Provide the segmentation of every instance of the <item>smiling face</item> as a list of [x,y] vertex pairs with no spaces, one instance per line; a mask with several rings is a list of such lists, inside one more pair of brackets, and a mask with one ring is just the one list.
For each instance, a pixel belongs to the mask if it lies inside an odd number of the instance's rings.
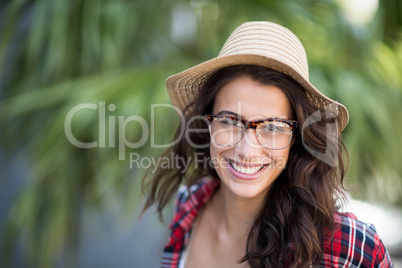
[[[258,142],[256,134],[252,129],[248,130],[240,142],[232,147],[226,147],[220,146],[211,141],[210,150],[211,157],[216,171],[221,180],[221,187],[223,191],[241,198],[263,198],[276,178],[278,177],[284,168],[288,159],[290,146],[279,150],[271,150],[264,147]],[[276,86],[264,85],[254,81],[247,77],[240,77],[230,82],[221,88],[215,100],[213,108],[213,114],[228,115],[238,114],[239,119],[254,121],[271,118],[292,119],[292,111],[291,106],[285,93]]]

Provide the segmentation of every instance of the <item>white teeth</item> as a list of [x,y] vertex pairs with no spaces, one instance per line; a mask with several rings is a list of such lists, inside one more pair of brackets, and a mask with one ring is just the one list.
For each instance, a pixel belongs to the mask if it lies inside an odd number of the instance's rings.
[[234,164],[236,163],[230,162],[231,166],[238,172],[245,174],[251,175],[255,174],[260,170],[261,170],[263,166],[255,167],[245,167]]

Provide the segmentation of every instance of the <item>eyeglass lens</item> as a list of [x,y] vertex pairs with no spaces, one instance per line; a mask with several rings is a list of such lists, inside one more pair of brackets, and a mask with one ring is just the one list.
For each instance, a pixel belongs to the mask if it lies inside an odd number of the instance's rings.
[[[263,146],[269,149],[281,149],[287,147],[290,143],[292,135],[292,131],[289,125],[282,122],[266,122],[258,124],[256,131],[256,135],[259,143]],[[229,146],[233,146],[240,142],[246,131],[244,124],[239,121],[227,118],[215,118],[210,125],[210,131],[212,139],[217,145],[229,147]],[[252,142],[249,139],[248,142]]]

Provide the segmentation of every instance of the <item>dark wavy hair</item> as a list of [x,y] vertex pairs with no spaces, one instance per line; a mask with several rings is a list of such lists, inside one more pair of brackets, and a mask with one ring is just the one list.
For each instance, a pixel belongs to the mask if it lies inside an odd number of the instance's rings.
[[[238,262],[248,262],[251,267],[280,267],[285,263],[290,267],[306,267],[310,265],[316,266],[321,261],[324,240],[332,235],[334,228],[334,216],[337,200],[343,200],[343,179],[346,171],[348,155],[340,134],[336,127],[329,132],[329,126],[336,126],[337,120],[336,116],[329,116],[324,109],[320,109],[312,105],[303,87],[287,75],[264,67],[251,65],[235,65],[218,70],[209,78],[200,90],[196,99],[184,110],[186,127],[180,125],[175,136],[175,141],[182,133],[182,126],[187,132],[188,137],[182,139],[167,151],[166,155],[174,154],[192,163],[192,168],[187,170],[183,164],[170,169],[158,168],[154,174],[147,173],[150,180],[143,179],[143,191],[147,192],[147,200],[144,207],[144,211],[156,202],[160,217],[163,209],[174,196],[181,184],[194,185],[201,177],[208,176],[219,179],[212,165],[196,166],[195,155],[204,155],[205,159],[210,158],[209,146],[210,136],[208,132],[188,131],[190,129],[207,129],[206,120],[190,120],[200,115],[211,114],[215,99],[220,89],[231,81],[240,77],[248,77],[260,84],[278,86],[287,96],[300,127],[294,132],[293,143],[290,149],[287,166],[274,182],[252,227],[248,236],[245,256]],[[306,121],[314,115],[320,119],[311,124]],[[318,160],[317,153],[322,155]]]

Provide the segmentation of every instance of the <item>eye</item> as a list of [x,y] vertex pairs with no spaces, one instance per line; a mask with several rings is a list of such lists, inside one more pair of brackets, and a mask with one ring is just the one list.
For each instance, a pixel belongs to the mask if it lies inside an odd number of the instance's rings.
[[263,126],[262,130],[265,131],[275,131],[276,129],[275,125],[274,125],[270,123],[265,123]]
[[278,130],[284,132],[289,132],[290,130],[290,126],[288,124],[281,122],[275,122],[276,128]]
[[230,118],[217,118],[214,120],[222,126],[227,127],[242,127],[243,125],[240,121]]
[[222,121],[223,125],[224,124],[235,126],[238,124],[238,121],[233,119],[227,118],[223,118]]
[[290,128],[288,124],[281,122],[268,122],[264,124],[263,131],[274,131],[288,133],[290,130]]

